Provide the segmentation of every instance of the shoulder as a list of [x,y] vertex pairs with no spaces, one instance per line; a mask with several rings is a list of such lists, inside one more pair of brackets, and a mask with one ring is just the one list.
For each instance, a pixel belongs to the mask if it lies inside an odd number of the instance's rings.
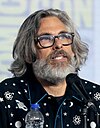
[[23,80],[23,77],[13,77],[5,79],[4,80],[0,82],[1,85],[7,83],[19,82],[22,78]]
[[0,83],[0,91],[1,89],[0,93],[4,93],[6,91],[13,91],[19,88],[24,85],[25,85],[25,81],[23,77],[11,77],[13,78],[8,78],[4,80]]
[[98,109],[100,105],[100,85],[97,84],[86,80],[81,79],[85,89],[91,98],[94,102],[96,104],[97,104]]
[[87,91],[93,91],[91,92],[96,91],[100,91],[100,85],[97,84],[93,82],[87,80],[81,79],[83,85]]

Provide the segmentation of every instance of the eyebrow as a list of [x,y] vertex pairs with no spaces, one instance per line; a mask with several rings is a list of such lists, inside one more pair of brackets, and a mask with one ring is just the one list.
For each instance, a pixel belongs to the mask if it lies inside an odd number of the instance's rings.
[[[47,33],[42,33],[37,36],[40,37],[38,36],[48,35],[53,35],[50,33],[45,32]],[[57,34],[66,33],[70,33],[67,31],[61,31]]]
[[67,31],[62,31],[57,34],[66,33],[70,33]]
[[42,33],[37,36],[40,37],[38,36],[48,35],[53,35],[49,33]]

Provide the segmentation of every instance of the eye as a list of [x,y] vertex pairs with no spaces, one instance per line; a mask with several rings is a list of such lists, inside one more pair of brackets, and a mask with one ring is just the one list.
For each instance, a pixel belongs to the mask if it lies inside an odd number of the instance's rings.
[[64,34],[62,34],[58,37],[61,39],[66,39],[68,37]]
[[59,38],[62,39],[71,39],[72,37],[72,35],[68,33],[63,33],[59,35]]
[[67,33],[65,34],[65,38],[70,39],[72,39],[72,35]]
[[38,40],[41,41],[51,40],[51,39],[50,35],[46,35],[38,37]]

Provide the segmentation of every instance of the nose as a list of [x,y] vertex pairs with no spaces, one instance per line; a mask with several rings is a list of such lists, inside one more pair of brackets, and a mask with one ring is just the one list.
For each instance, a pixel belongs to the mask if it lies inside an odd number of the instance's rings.
[[61,49],[63,46],[61,42],[58,38],[55,38],[53,48],[54,50],[59,49]]

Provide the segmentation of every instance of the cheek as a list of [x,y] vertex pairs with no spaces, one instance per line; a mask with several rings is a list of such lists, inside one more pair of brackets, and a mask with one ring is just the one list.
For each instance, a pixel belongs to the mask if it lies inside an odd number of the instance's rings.
[[48,50],[40,49],[42,50],[38,50],[37,53],[37,59],[46,59],[47,57],[50,53]]
[[70,56],[74,56],[74,52],[73,52],[71,47],[69,46],[70,47],[66,47],[65,50]]
[[41,52],[37,52],[37,59],[41,59],[42,57],[42,56]]
[[69,54],[73,57],[74,56],[74,52],[71,50]]

